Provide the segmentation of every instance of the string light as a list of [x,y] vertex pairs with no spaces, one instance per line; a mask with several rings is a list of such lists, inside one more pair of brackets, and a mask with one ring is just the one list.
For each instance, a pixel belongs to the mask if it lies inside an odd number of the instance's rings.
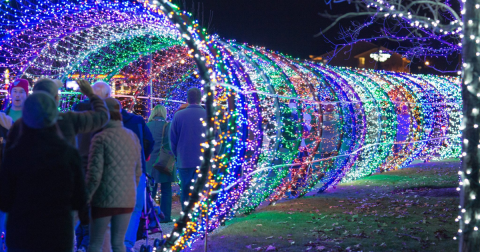
[[[263,48],[221,40],[216,36],[208,35],[190,15],[167,1],[156,1],[155,5],[142,1],[134,3],[127,1],[85,1],[79,2],[42,0],[35,4],[16,1],[16,6],[1,2],[0,22],[2,39],[0,49],[6,60],[0,66],[10,70],[7,76],[4,71],[2,88],[6,89],[11,81],[23,75],[31,79],[46,78],[104,80],[111,84],[114,96],[121,100],[123,106],[147,118],[153,105],[160,104],[166,106],[169,119],[185,100],[186,91],[192,87],[202,88],[207,117],[201,120],[206,132],[202,145],[202,166],[197,167],[198,179],[191,188],[189,201],[183,203],[185,208],[162,249],[166,251],[180,251],[239,213],[249,213],[266,200],[274,202],[280,199],[300,197],[313,190],[323,191],[343,181],[351,181],[377,172],[403,168],[415,160],[427,161],[461,156],[460,122],[462,110],[459,79],[453,77],[410,74],[349,68],[338,68],[301,60]],[[66,111],[82,98],[78,92],[63,89],[60,109]],[[391,10],[392,6],[381,7]]]

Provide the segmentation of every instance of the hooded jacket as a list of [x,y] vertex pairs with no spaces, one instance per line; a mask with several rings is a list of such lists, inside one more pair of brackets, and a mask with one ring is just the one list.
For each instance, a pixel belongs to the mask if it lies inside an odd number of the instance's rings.
[[0,169],[0,209],[8,213],[7,229],[8,233],[6,237],[7,246],[12,249],[22,249],[30,251],[64,251],[73,249],[73,233],[74,227],[73,210],[78,210],[86,206],[86,196],[84,178],[80,165],[80,157],[77,150],[59,137],[55,130],[36,130],[25,127],[23,135],[19,137],[18,142],[11,148],[6,150],[3,165]]

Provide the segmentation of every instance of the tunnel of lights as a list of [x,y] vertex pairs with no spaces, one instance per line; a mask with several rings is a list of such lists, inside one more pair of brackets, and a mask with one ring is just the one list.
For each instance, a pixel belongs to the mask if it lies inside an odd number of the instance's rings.
[[[13,80],[21,76],[35,80],[41,78],[56,78],[65,81],[79,77],[93,81],[100,79],[110,83],[114,94],[127,109],[146,117],[153,106],[160,104],[166,105],[169,119],[186,99],[186,89],[199,86],[204,92],[204,104],[208,116],[202,121],[207,130],[203,146],[202,166],[198,168],[199,177],[192,191],[191,199],[164,246],[163,250],[182,250],[236,214],[249,213],[263,202],[274,202],[281,199],[300,197],[313,190],[322,191],[341,182],[347,182],[378,172],[402,168],[417,160],[456,158],[460,155],[461,98],[458,78],[442,76],[423,75],[333,67],[294,58],[258,47],[222,40],[206,33],[190,15],[166,0],[154,4],[138,1],[112,1],[18,0],[2,2],[0,6],[1,38],[0,47],[1,55],[3,102],[8,103],[8,95],[5,91]],[[65,111],[82,98],[80,94],[64,88],[59,108]]]

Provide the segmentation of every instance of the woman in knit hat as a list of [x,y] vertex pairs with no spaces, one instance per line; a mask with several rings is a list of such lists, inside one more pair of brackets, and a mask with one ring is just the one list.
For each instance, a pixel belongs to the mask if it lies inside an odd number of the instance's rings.
[[29,96],[23,105],[22,130],[17,142],[10,148],[6,150],[4,162],[0,170],[0,209],[8,213],[6,242],[9,252],[21,251],[26,252],[60,252],[73,251],[73,211],[81,209],[86,203],[86,193],[80,158],[77,150],[66,142],[59,133],[56,123],[58,115],[58,111],[55,100],[47,92],[38,92]]
[[92,138],[91,143],[86,178],[86,182],[88,201],[91,205],[90,242],[88,249],[89,252],[97,252],[101,250],[105,234],[109,224],[111,223],[111,245],[114,252],[126,250],[124,243],[125,236],[136,201],[136,188],[142,173],[141,146],[138,138],[134,132],[123,127],[122,118],[120,111],[120,104],[116,99],[108,98],[104,100],[110,112],[110,120],[101,132],[98,133]]

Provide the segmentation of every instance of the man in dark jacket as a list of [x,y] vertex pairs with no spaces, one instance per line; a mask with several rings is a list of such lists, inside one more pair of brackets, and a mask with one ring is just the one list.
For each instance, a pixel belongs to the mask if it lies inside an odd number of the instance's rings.
[[[91,102],[92,111],[76,112],[71,111],[64,113],[59,113],[57,124],[65,140],[73,147],[77,148],[76,139],[76,134],[83,133],[95,132],[101,129],[109,120],[109,112],[103,100],[99,96],[95,95],[92,88],[88,82],[84,80],[79,80],[78,82],[81,92],[88,97]],[[52,79],[41,79],[34,84],[33,93],[38,92],[47,92],[56,100],[57,104],[59,100],[58,91],[58,86]],[[13,125],[8,134],[6,146],[7,149],[15,144],[22,130],[22,119],[18,119]],[[81,213],[85,213],[85,209],[84,209],[78,213],[83,220],[88,219]]]
[[[82,162],[84,169],[86,169],[86,165],[88,161],[88,158],[91,140],[93,136],[96,132],[89,132],[85,133],[81,133],[77,135],[78,150],[82,158]],[[110,97],[111,89],[109,85],[105,82],[101,81],[97,81],[92,85],[93,93],[103,100]],[[88,99],[73,105],[72,110],[77,112],[90,111],[92,110],[92,103],[90,99]]]
[[21,251],[25,252],[44,251],[58,252],[73,251],[73,211],[81,209],[86,203],[87,199],[84,178],[81,168],[80,157],[77,150],[66,142],[60,135],[55,124],[58,117],[57,105],[53,97],[44,92],[37,92],[27,98],[23,111],[22,132],[14,146],[6,150],[5,160],[0,170],[0,209],[8,213],[7,232],[6,240],[9,251]]
[[140,141],[142,148],[142,175],[139,182],[137,186],[136,204],[132,214],[125,238],[125,246],[129,252],[134,246],[137,239],[137,231],[139,226],[141,214],[142,210],[144,206],[145,190],[146,186],[146,159],[148,159],[153,149],[154,145],[154,140],[152,135],[143,118],[140,116],[128,112],[123,108],[121,112],[124,127],[133,131],[138,137]]
[[197,88],[192,88],[187,91],[187,100],[189,105],[184,109],[175,113],[174,117],[171,123],[170,134],[170,147],[176,159],[176,166],[180,175],[181,187],[181,201],[182,209],[184,209],[185,204],[189,199],[189,193],[192,180],[196,179],[196,170],[202,163],[199,157],[203,157],[200,144],[204,142],[205,140],[206,127],[202,126],[202,121],[207,119],[206,111],[199,105],[201,101],[201,91]]
[[[90,239],[89,232],[89,222],[88,209],[84,209],[79,211],[80,223],[76,229],[75,232],[78,251],[86,251],[89,244]],[[90,148],[91,140],[98,131],[93,132],[80,133],[77,136],[78,149],[82,160],[82,168],[85,173],[87,168],[89,152]],[[111,89],[107,83],[103,81],[97,81],[92,85],[93,93],[103,100],[110,97]],[[77,112],[92,111],[92,103],[90,99],[88,99],[73,105],[72,110]]]

